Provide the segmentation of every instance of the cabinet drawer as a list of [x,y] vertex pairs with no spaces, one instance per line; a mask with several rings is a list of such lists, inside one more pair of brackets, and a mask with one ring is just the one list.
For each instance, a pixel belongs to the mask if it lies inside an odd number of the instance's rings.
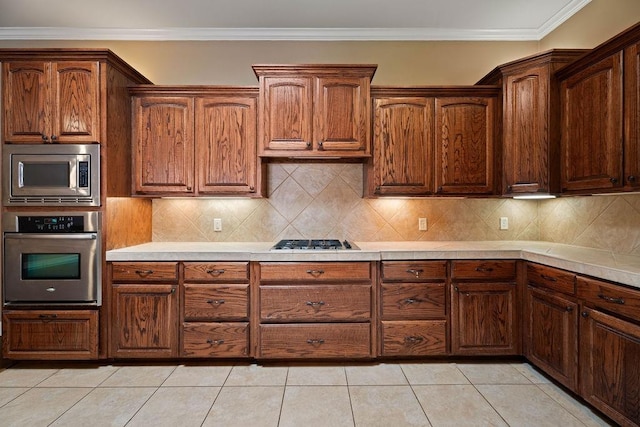
[[406,283],[408,284],[382,284],[382,319],[389,320],[439,318],[445,316],[445,283],[423,284]]
[[402,261],[384,261],[382,264],[382,279],[385,281],[404,281],[415,282],[423,280],[446,279],[447,272],[446,265],[447,261],[420,261],[416,262]]
[[527,266],[527,281],[534,286],[542,287],[565,293],[571,295],[575,295],[575,287],[576,275],[566,271],[536,264],[528,263]]
[[461,279],[513,279],[516,275],[516,261],[512,260],[505,261],[481,260],[476,260],[472,261],[452,261],[452,278]]
[[446,346],[446,320],[435,320],[431,321],[382,321],[382,356],[443,355],[447,353]]
[[183,324],[183,356],[192,357],[244,357],[248,356],[249,343],[249,324],[245,322],[208,323],[187,322]]
[[622,286],[608,283],[593,279],[586,278],[577,276],[577,293],[579,298],[584,300],[591,305],[619,315],[625,316],[637,322],[640,322],[640,291],[629,289]]
[[113,281],[126,282],[155,281],[173,281],[177,280],[177,264],[170,262],[158,262],[130,263],[114,262],[112,265],[112,277]]
[[344,320],[348,321],[369,320],[371,316],[371,286],[365,285],[332,285],[314,286],[309,285],[305,286],[260,286],[260,315],[262,321],[327,321]]
[[235,285],[184,284],[184,316],[186,320],[247,320],[249,315],[248,310],[248,301],[249,285],[239,284]]
[[188,262],[184,264],[184,273],[185,281],[212,282],[247,282],[249,278],[248,262],[217,263],[198,263]]
[[369,323],[335,324],[318,323],[316,324],[263,325],[260,325],[260,354],[262,358],[359,358],[371,356],[370,338],[371,332]]
[[12,310],[3,312],[3,335],[2,340],[4,357],[11,359],[36,359],[71,360],[98,359],[98,310],[59,311],[55,310]]
[[308,282],[331,281],[355,281],[370,280],[370,264],[367,262],[320,262],[316,263],[262,263],[260,266],[260,277],[261,281],[304,281]]

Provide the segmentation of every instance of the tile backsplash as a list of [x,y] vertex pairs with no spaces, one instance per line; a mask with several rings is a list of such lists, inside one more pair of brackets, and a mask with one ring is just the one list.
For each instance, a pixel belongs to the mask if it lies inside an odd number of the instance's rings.
[[[640,195],[562,198],[543,202],[506,199],[412,198],[363,199],[363,164],[269,163],[268,168],[268,198],[261,199],[231,198],[191,199],[160,199],[153,202],[153,241],[274,241],[284,238],[335,238],[361,241],[450,240],[543,240],[609,249],[618,252],[640,255]],[[499,217],[509,217],[509,230],[499,230]],[[418,231],[419,217],[427,218],[428,231]],[[213,231],[213,218],[222,218],[222,232]]]

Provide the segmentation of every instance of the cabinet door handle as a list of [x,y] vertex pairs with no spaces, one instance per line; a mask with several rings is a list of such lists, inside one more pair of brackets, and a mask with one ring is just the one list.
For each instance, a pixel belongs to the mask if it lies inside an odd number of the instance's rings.
[[311,275],[315,277],[319,277],[320,275],[324,274],[324,270],[307,270],[306,273]]
[[207,272],[205,273],[212,275],[219,276],[225,273],[225,269],[209,269],[205,271]]
[[617,178],[613,177],[612,178],[611,176],[610,181],[613,184],[617,184],[618,180]]
[[323,141],[319,141],[318,144],[318,146],[319,150],[323,150],[324,149],[323,145]]
[[627,176],[629,177],[627,178],[630,183],[635,183],[636,179],[637,178],[633,175],[629,175],[631,176]]
[[47,142],[48,140],[48,136],[44,134],[42,134],[41,137],[44,142]]
[[545,280],[553,282],[557,282],[557,279],[555,277],[549,276],[542,274],[541,273],[541,278]]
[[220,345],[224,343],[224,340],[222,339],[217,340],[207,339],[206,342],[211,345],[211,344]]
[[571,312],[573,311],[573,307],[571,306],[567,306],[566,309],[566,311],[570,313]]
[[307,339],[307,343],[312,345],[317,344],[324,344],[325,342],[325,340],[320,338],[318,339]]
[[409,269],[405,272],[415,275],[416,280],[418,278],[419,278],[420,273],[424,272],[423,271],[423,269]]
[[324,306],[325,304],[325,302],[323,301],[306,301],[306,303],[305,304],[312,307],[317,307]]
[[598,294],[598,297],[603,300],[607,302],[608,302],[621,305],[625,304],[625,300],[623,298],[619,298],[611,297],[601,294]]
[[306,147],[309,148],[311,147],[311,142],[309,141],[307,142],[306,143]]
[[52,142],[55,142],[57,140],[57,136],[55,135],[51,135],[51,137],[50,137]]
[[583,318],[587,318],[589,316],[588,312],[584,311],[581,314]]
[[225,301],[226,300],[222,299],[215,300],[210,299],[206,301],[208,304],[215,305],[220,305],[225,303]]
[[405,344],[413,344],[421,342],[425,339],[424,338],[420,336],[406,336],[404,339]]

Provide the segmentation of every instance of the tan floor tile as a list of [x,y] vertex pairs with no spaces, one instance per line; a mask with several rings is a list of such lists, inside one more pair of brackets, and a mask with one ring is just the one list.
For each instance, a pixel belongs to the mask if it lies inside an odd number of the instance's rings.
[[538,387],[587,426],[592,427],[599,427],[616,425],[607,420],[603,419],[590,408],[582,404],[566,393],[561,388],[551,383],[549,384],[542,384]]
[[95,387],[99,385],[116,372],[120,368],[112,366],[86,366],[88,367],[68,368],[63,368],[58,371],[37,385],[39,387]]
[[349,397],[349,392],[347,386],[291,386],[286,388],[282,405],[279,427],[297,427],[301,426],[330,427],[354,426]]
[[467,426],[471,427],[482,426],[508,426],[501,417],[472,385],[426,385],[422,386],[414,386],[413,389],[429,420],[435,427],[460,427]]
[[220,426],[229,427],[277,427],[280,413],[280,409],[284,391],[284,387],[265,387],[251,386],[249,387],[224,387],[220,392],[202,427],[216,427]]
[[509,364],[501,363],[473,363],[471,364],[458,364],[457,366],[472,384],[532,384],[530,380],[515,368]]
[[477,389],[511,426],[561,426],[566,427],[577,426],[585,426],[578,419],[545,393],[536,385],[478,385]]
[[155,365],[141,366],[122,366],[112,375],[99,386],[102,387],[156,387],[161,385],[175,369],[175,366]]
[[409,364],[402,364],[401,367],[410,384],[414,385],[443,384],[470,384],[467,379],[457,367],[455,363],[413,363]]
[[0,388],[0,407],[6,404],[29,390],[29,388],[16,388],[12,387],[10,388]]
[[286,382],[288,368],[279,366],[265,366],[253,364],[249,365],[237,365],[233,367],[224,386],[284,386]]
[[356,426],[377,427],[383,427],[392,426],[396,427],[409,426],[431,426],[410,386],[351,386],[349,389],[352,407]]
[[514,363],[510,364],[523,375],[529,379],[532,383],[537,384],[548,384],[552,381],[543,374],[528,363]]
[[47,426],[75,404],[92,390],[89,388],[33,388],[7,404],[0,409],[0,422],[3,427]]
[[29,366],[25,367],[19,366],[15,366],[4,370],[0,372],[0,387],[31,387],[35,386],[49,377],[55,374],[59,370],[52,368],[44,368]]
[[169,387],[158,389],[154,395],[150,398],[127,425],[127,427],[144,427],[148,426],[161,427],[165,426],[170,427],[178,426],[182,427],[195,426],[201,426],[213,404],[220,390],[220,387]]
[[51,427],[83,427],[90,426],[94,427],[103,426],[125,426],[157,389],[153,387],[137,387],[109,388],[105,387],[95,389],[53,423]]
[[346,375],[344,366],[290,366],[287,378],[287,386],[294,385],[347,385]]
[[232,368],[232,365],[216,365],[212,366],[208,365],[181,365],[176,368],[162,385],[163,387],[168,386],[182,386],[186,387],[195,386],[205,386],[209,387],[222,386],[225,382]]
[[377,364],[373,365],[368,365],[346,366],[347,380],[349,385],[404,385],[408,384],[407,380],[400,366],[396,364]]

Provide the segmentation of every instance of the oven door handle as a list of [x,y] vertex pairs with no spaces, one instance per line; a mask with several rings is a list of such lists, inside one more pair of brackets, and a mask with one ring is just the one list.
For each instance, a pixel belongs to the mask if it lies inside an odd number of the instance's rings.
[[97,240],[97,233],[50,233],[52,234],[44,233],[5,233],[4,236],[5,239],[34,239],[67,240]]

